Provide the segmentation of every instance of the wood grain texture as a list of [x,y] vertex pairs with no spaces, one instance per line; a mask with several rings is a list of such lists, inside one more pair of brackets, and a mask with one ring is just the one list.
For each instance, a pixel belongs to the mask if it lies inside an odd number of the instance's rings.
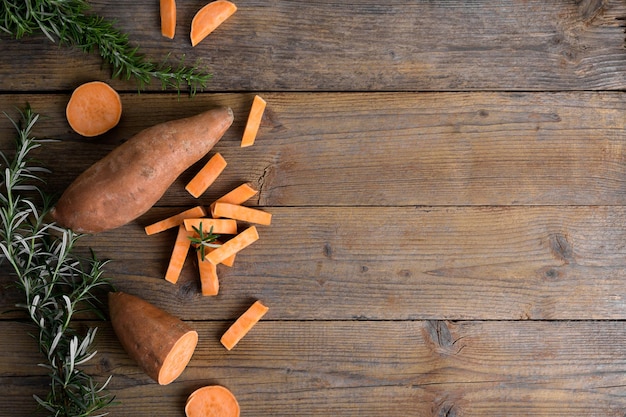
[[[260,239],[239,254],[233,267],[219,267],[220,294],[217,298],[201,297],[197,269],[193,256],[189,257],[178,284],[173,285],[163,279],[176,231],[146,237],[142,220],[120,229],[83,239],[83,249],[93,248],[100,258],[112,260],[106,269],[118,289],[144,297],[171,310],[180,317],[191,320],[226,319],[242,311],[255,299],[265,300],[271,307],[269,318],[281,320],[331,320],[482,319],[486,320],[601,319],[623,320],[626,316],[623,292],[626,231],[626,210],[622,207],[585,207],[383,208],[379,207],[357,208],[263,208],[273,214],[273,225],[259,228]],[[1,299],[0,310],[8,309],[19,300],[8,288]],[[11,278],[4,275],[1,282],[7,287]],[[155,211],[155,215],[168,213],[168,209]]]
[[[237,2],[239,11],[194,49],[188,35],[192,17],[205,2],[193,0],[179,3],[177,34],[174,41],[161,37],[158,10],[150,0],[135,1],[122,7],[114,0],[93,0],[93,11],[115,21],[145,55],[158,62],[170,54],[175,61],[185,55],[185,62],[198,63],[214,75],[208,89],[212,91],[347,91],[554,90],[620,90],[626,87],[626,58],[623,52],[624,35],[621,18],[626,16],[626,6],[622,0],[506,1],[448,1],[440,2],[395,0],[382,3],[372,0],[361,0],[357,2],[253,0]],[[70,90],[85,81],[108,78],[110,73],[95,54],[87,56],[78,51],[54,46],[43,35],[16,43],[5,36],[2,40],[3,53],[12,58],[0,60],[0,73],[28,75],[0,77],[0,91],[39,91]],[[135,83],[114,82],[118,89],[134,91]],[[160,85],[154,84],[149,89],[159,91]]]
[[[120,143],[151,124],[196,114],[205,109],[222,105],[232,106],[235,112],[235,123],[213,150],[221,153],[230,165],[200,201],[211,201],[243,182],[252,182],[261,192],[254,200],[265,206],[347,206],[550,205],[621,205],[625,201],[626,165],[623,160],[626,126],[624,93],[600,93],[394,93],[263,93],[268,103],[256,145],[242,150],[239,145],[253,94],[203,94],[191,100],[169,95],[123,95],[124,114],[119,126],[101,138],[90,140],[74,135],[61,115],[69,95],[34,96],[29,100],[32,107],[43,115],[37,133],[62,141],[48,146],[41,158],[55,173],[49,184],[50,189],[60,192],[81,172]],[[193,205],[196,201],[183,189],[204,161],[187,171],[169,191],[159,205]],[[25,101],[24,96],[0,95],[0,107],[14,115],[13,106]],[[7,119],[0,119],[0,132],[4,147],[11,146],[12,127]]]
[[[97,341],[98,357],[87,371],[97,376],[113,375],[111,386],[121,404],[109,409],[110,416],[153,415],[183,416],[184,401],[193,390],[203,385],[218,383],[230,388],[239,400],[243,415],[266,416],[312,416],[329,415],[378,417],[383,416],[566,416],[579,415],[604,417],[621,416],[626,403],[622,388],[626,382],[625,350],[626,334],[622,325],[614,322],[515,322],[381,321],[320,321],[288,322],[263,320],[229,353],[217,340],[229,322],[192,322],[200,335],[198,349],[181,377],[169,386],[158,386],[147,378],[121,350],[106,323],[101,326]],[[23,396],[31,381],[42,381],[42,371],[32,375],[33,348],[1,362],[0,416],[29,416],[28,399]],[[23,350],[26,342],[22,323],[0,322],[1,333],[12,336],[5,345],[4,351]],[[15,410],[12,404],[24,404],[24,409]]]
[[[123,352],[108,323],[81,314],[74,324],[80,329],[97,324],[97,356],[85,368],[101,381],[113,374],[110,390],[121,404],[108,410],[111,416],[182,416],[186,397],[199,386],[218,383],[233,390],[242,407],[242,416],[477,417],[559,416],[614,417],[626,416],[626,304],[624,297],[626,246],[626,100],[625,2],[621,0],[556,0],[343,1],[240,0],[237,13],[194,49],[187,34],[194,13],[207,2],[198,0],[178,1],[178,33],[174,41],[161,37],[157,1],[90,0],[92,11],[113,20],[149,58],[159,61],[167,56],[204,67],[214,75],[206,91],[191,99],[153,84],[139,95],[134,81],[109,80],[110,70],[96,56],[52,44],[43,35],[15,41],[0,33],[0,110],[14,117],[27,102],[42,115],[34,135],[54,139],[34,155],[53,171],[45,188],[59,194],[86,168],[143,128],[222,105],[233,107],[236,121],[216,147],[229,164],[218,180],[200,200],[190,197],[183,187],[206,160],[186,171],[149,212],[122,228],[82,239],[77,251],[110,260],[105,271],[117,288],[138,295],[190,323],[200,333],[200,342],[187,370],[170,386],[158,386]],[[259,227],[260,240],[239,253],[233,268],[219,267],[220,295],[202,297],[194,257],[190,255],[176,286],[163,279],[176,231],[146,237],[143,226],[199,204],[206,205],[245,181],[261,191],[246,204],[273,213],[272,225]],[[5,264],[0,265],[0,417],[30,416],[35,406],[32,394],[44,395],[49,381],[23,313],[13,309],[22,299]],[[71,91],[82,82],[106,80],[122,93],[123,115],[119,126],[99,138],[83,139],[70,130],[63,113]],[[218,342],[223,332],[257,298],[271,308],[261,322],[229,353]],[[239,147],[250,106],[257,93],[269,103],[254,147]],[[13,126],[0,116],[0,151],[10,150]]]

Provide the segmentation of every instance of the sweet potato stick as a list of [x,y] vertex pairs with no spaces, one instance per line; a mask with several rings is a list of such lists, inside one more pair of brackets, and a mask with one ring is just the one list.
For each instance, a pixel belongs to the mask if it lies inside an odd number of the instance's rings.
[[220,153],[216,153],[192,179],[186,186],[185,188],[190,194],[196,198],[200,197],[217,178],[220,175],[227,165],[227,163]]
[[189,237],[193,235],[193,233],[186,230],[183,225],[180,225],[174,245],[167,270],[165,276],[166,280],[174,284],[178,281],[191,244]]
[[214,206],[217,202],[222,202],[232,204],[242,204],[258,193],[259,192],[248,183],[244,183],[229,192],[221,197],[211,204],[210,208],[212,213]]
[[259,130],[263,114],[266,107],[266,101],[257,94],[254,99],[250,110],[240,146],[245,147],[252,146],[254,143]]
[[206,259],[210,262],[217,265],[232,255],[239,252],[259,239],[258,231],[255,226],[251,226],[237,235],[206,255]]
[[200,218],[188,218],[183,221],[186,230],[190,231],[194,231],[194,227],[199,230],[202,223],[202,231],[207,233],[211,232],[215,234],[230,234],[232,235],[237,233],[237,224],[235,219],[222,219]]
[[161,28],[162,36],[172,39],[174,38],[176,26],[176,4],[175,0],[160,0],[160,10]]
[[[235,264],[234,263],[236,257],[236,253],[233,253],[232,255],[222,261],[221,264],[225,266],[231,267]],[[217,248],[209,247],[205,247],[204,250],[206,250],[205,255],[210,252],[216,249]],[[220,240],[216,240],[213,242],[217,245],[221,245],[223,244]]]
[[202,255],[200,251],[198,251],[197,254],[198,263],[201,286],[201,292],[203,296],[214,296],[218,294],[219,290],[219,281],[217,273],[217,267],[206,259],[202,260]]
[[252,328],[266,313],[269,309],[258,300],[250,306],[247,311],[240,316],[223,335],[220,341],[228,350],[231,350]]
[[235,204],[216,202],[212,210],[212,214],[214,218],[225,218],[239,220],[241,221],[263,225],[270,225],[272,217],[271,213],[256,209]]
[[201,206],[197,206],[190,209],[184,211],[180,213],[159,221],[145,227],[145,231],[147,235],[152,235],[178,226],[182,224],[184,219],[189,218],[198,218],[206,216],[206,210]]

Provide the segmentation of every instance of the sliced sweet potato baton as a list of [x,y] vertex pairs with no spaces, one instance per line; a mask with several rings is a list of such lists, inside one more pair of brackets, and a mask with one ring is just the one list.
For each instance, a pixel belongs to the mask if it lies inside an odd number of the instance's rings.
[[160,8],[161,30],[163,36],[172,39],[174,38],[176,26],[176,4],[175,0],[160,0]]
[[205,259],[203,261],[201,251],[197,251],[197,256],[202,295],[207,296],[214,296],[218,295],[219,289],[219,279],[217,273],[217,266]]
[[222,336],[220,340],[226,349],[231,350],[254,326],[267,312],[269,308],[262,304],[262,302],[258,300],[250,306],[247,311],[242,314],[229,328]]
[[266,101],[257,94],[254,98],[248,117],[240,146],[245,147],[252,146],[254,143],[259,130],[263,114],[266,107]]
[[206,37],[231,16],[236,12],[237,8],[235,4],[229,1],[221,0],[217,0],[206,5],[197,12],[192,21],[190,36],[192,46],[195,46]]
[[[222,261],[221,264],[225,266],[231,267],[235,264],[234,263],[236,257],[236,253],[233,253],[232,255]],[[208,251],[204,254],[211,252],[217,248],[206,248],[204,249]],[[217,240],[214,243],[218,245],[222,245],[223,244],[221,241]]]
[[188,218],[183,220],[183,223],[187,231],[194,231],[194,228],[199,229],[202,227],[202,231],[206,233],[212,231],[213,234],[228,234],[232,235],[237,233],[237,224],[235,219],[222,219],[200,218]]
[[186,417],[240,417],[240,407],[235,397],[230,390],[222,386],[215,385],[213,386],[206,386],[198,389],[191,394],[186,401],[185,410]]
[[107,295],[111,322],[115,333],[120,343],[129,356],[153,379],[161,385],[167,385],[176,379],[184,370],[192,357],[198,341],[198,333],[188,325],[178,318],[140,298],[123,292],[112,292]]
[[221,197],[210,205],[211,213],[216,202],[221,202],[233,204],[242,204],[258,193],[258,191],[252,187],[249,183],[244,183],[229,192]]
[[227,162],[220,153],[217,153],[212,156],[202,169],[196,174],[186,186],[185,188],[193,197],[197,198],[201,196],[223,171],[227,167]]
[[184,211],[180,213],[159,221],[145,227],[145,231],[147,235],[152,235],[178,226],[182,224],[184,219],[189,218],[198,218],[206,216],[206,209],[202,206],[197,206],[190,209]]
[[187,231],[182,223],[179,227],[177,235],[171,255],[165,277],[166,280],[174,284],[178,281],[183,267],[188,254],[191,243],[190,237],[193,236],[194,232]]
[[66,117],[69,124],[74,131],[83,136],[88,137],[92,137],[100,135],[108,131],[114,127],[119,123],[122,112],[122,104],[120,96],[114,89],[104,82],[98,81],[93,81],[81,85],[74,90],[66,107]]
[[[232,254],[232,255],[221,262],[221,265],[231,267],[234,265],[235,257],[236,259],[236,254]],[[206,254],[216,249],[215,247],[204,247],[205,252],[205,256],[207,255]],[[218,246],[224,244],[220,241],[216,239],[213,243]],[[192,245],[199,253],[198,245],[192,243]],[[197,237],[197,233],[193,235]]]
[[263,225],[271,225],[272,214],[264,211],[240,205],[220,202],[216,202],[212,210],[212,214],[214,218],[225,218],[239,220],[241,221]]
[[245,183],[240,185],[226,194],[216,200],[216,202],[221,202],[233,204],[242,204],[258,193],[258,190],[254,189],[249,183]]
[[206,259],[215,264],[221,263],[226,259],[239,252],[259,239],[258,231],[255,226],[251,226],[237,235],[206,255]]

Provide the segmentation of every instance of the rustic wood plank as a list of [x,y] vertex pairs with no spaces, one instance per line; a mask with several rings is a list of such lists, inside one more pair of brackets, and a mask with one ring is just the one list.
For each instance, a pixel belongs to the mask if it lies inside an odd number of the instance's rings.
[[[506,322],[384,321],[326,321],[291,322],[264,320],[230,353],[219,345],[218,337],[228,324],[220,322],[192,322],[201,335],[198,348],[185,372],[171,386],[159,386],[149,380],[124,353],[107,325],[102,325],[97,342],[99,353],[87,371],[101,377],[114,374],[110,388],[122,405],[110,409],[111,416],[156,414],[182,417],[185,398],[196,388],[206,384],[223,384],[237,395],[244,415],[267,416],[317,416],[321,415],[364,416],[487,416],[623,416],[626,406],[623,387],[626,383],[626,364],[624,360],[626,333],[621,322],[545,322],[523,321]],[[33,372],[32,361],[34,342],[25,340],[23,324],[0,321],[1,334],[12,335],[3,342],[4,350],[12,356],[1,360],[0,416],[29,416],[28,397],[45,379],[40,371]]]
[[[234,316],[255,299],[262,299],[273,307],[269,317],[279,320],[313,320],[484,319],[625,319],[626,311],[623,295],[626,248],[626,207],[595,206],[591,207],[429,207],[263,208],[273,214],[273,225],[259,228],[260,240],[240,253],[233,268],[220,267],[220,294],[216,297],[200,296],[197,270],[191,256],[180,280],[175,286],[163,280],[175,232],[146,237],[141,220],[120,229],[84,239],[82,245],[91,247],[101,259],[112,259],[106,270],[117,288],[142,296],[186,319],[201,320],[226,319]],[[0,311],[11,308],[20,298],[14,290],[6,289],[0,299]],[[12,281],[4,269],[0,283],[7,285]],[[171,209],[149,213],[161,217]]]
[[[206,3],[198,0],[179,2],[179,29],[173,42],[160,36],[157,1],[91,0],[94,11],[114,20],[149,57],[159,60],[168,54],[204,66],[215,74],[207,90],[192,100],[152,86],[139,95],[133,82],[111,81],[122,94],[124,113],[120,126],[100,138],[84,139],[70,131],[63,114],[70,91],[81,82],[110,78],[97,56],[50,44],[42,35],[17,42],[0,33],[0,110],[15,116],[14,107],[29,102],[43,115],[35,134],[59,140],[36,154],[52,171],[46,189],[59,193],[84,169],[144,127],[220,105],[232,106],[236,121],[216,148],[230,162],[227,170],[201,200],[192,199],[182,187],[201,164],[185,172],[153,209],[128,226],[82,240],[79,249],[111,260],[106,269],[116,287],[140,296],[190,322],[200,333],[200,345],[187,370],[175,383],[162,387],[149,380],[123,352],[108,323],[81,315],[77,326],[98,325],[97,355],[86,369],[102,380],[113,373],[111,389],[122,405],[110,409],[111,416],[152,415],[182,416],[186,396],[200,385],[225,384],[238,396],[244,416],[563,416],[626,416],[626,341],[624,296],[626,237],[625,95],[626,85],[625,21],[626,3],[620,0],[418,1],[299,2],[240,0],[238,12],[197,48],[190,48],[187,31],[194,13]],[[273,213],[273,225],[259,228],[261,239],[238,255],[234,268],[220,267],[221,289],[218,297],[202,297],[192,255],[177,286],[162,280],[175,233],[145,236],[142,226],[199,203],[206,204],[242,182],[250,182],[262,192],[247,203]],[[5,264],[0,264],[0,417],[32,415],[34,394],[45,395],[48,379],[23,314],[11,310],[21,299]],[[220,334],[255,298],[265,301],[271,311],[233,351],[227,352],[219,343]],[[242,150],[239,142],[252,98],[257,92],[269,101],[256,146]],[[0,150],[11,148],[12,126],[0,116]]]
[[242,307],[246,299],[259,298],[280,306],[273,310],[274,317],[294,319],[402,319],[406,318],[551,319],[623,319],[626,315],[623,297],[626,209],[622,207],[596,207],[444,208],[267,208],[273,215],[273,226],[260,229],[261,240],[239,255],[234,268],[221,268],[222,290],[216,303],[198,296],[196,275],[192,265],[179,288],[170,288],[160,279],[173,238],[152,242],[132,227],[87,241],[104,256],[112,258],[111,273],[121,287],[143,293],[179,310],[184,317],[195,318],[223,317],[222,308],[230,315]]
[[[189,64],[197,61],[215,75],[208,89],[212,91],[346,91],[485,90],[537,90],[624,89],[626,85],[626,59],[622,18],[626,15],[626,6],[622,0],[513,1],[451,1],[441,2],[394,0],[381,5],[378,1],[340,2],[320,1],[298,2],[246,0],[238,1],[239,11],[195,49],[191,47],[188,34],[192,16],[205,3],[196,1],[179,2],[177,35],[173,41],[163,38],[160,33],[157,2],[146,0],[121,5],[115,0],[93,0],[93,10],[117,22],[118,27],[129,33],[131,41],[140,46],[146,55],[159,62],[170,52],[175,59],[184,56]],[[2,40],[3,56],[11,58],[0,60],[0,90],[9,91],[40,91],[69,90],[86,80],[110,78],[96,55],[85,56],[81,52],[55,46],[42,36],[17,42],[3,36]],[[131,91],[136,87],[132,82],[114,82],[115,87]],[[157,90],[161,87],[155,84],[150,89]]]
[[[63,116],[68,95],[0,95],[0,108],[10,112],[27,100],[43,116],[36,134],[64,140],[48,146],[40,158],[56,173],[50,178],[49,189],[60,192],[83,170],[138,131],[158,122],[191,115],[210,107],[227,104],[235,110],[235,123],[215,148],[230,164],[218,181],[200,201],[211,201],[242,182],[250,181],[261,190],[259,198],[252,201],[267,206],[527,205],[621,205],[626,200],[624,150],[626,126],[624,93],[405,93],[303,94],[263,93],[269,103],[256,145],[242,150],[239,143],[253,94],[203,94],[192,100],[169,95],[123,95],[124,113],[120,126],[98,139],[83,139],[72,133]],[[160,205],[185,206],[196,202],[183,188],[200,166],[189,170],[167,193]],[[11,146],[12,128],[7,119],[0,119],[0,135],[4,148]]]

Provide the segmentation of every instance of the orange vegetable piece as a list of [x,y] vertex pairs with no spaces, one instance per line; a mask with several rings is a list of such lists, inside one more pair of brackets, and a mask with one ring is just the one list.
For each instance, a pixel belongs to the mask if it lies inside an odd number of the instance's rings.
[[226,266],[231,267],[234,265],[235,257],[236,257],[236,253],[234,253],[222,261],[221,260],[221,264]]
[[[236,254],[234,253],[229,257],[222,261],[221,264],[226,266],[231,267],[234,265]],[[209,247],[205,247],[204,250],[206,251],[205,254],[210,252],[216,249],[216,248]],[[223,244],[220,240],[216,240],[213,242],[217,245],[221,245]]]
[[122,112],[122,103],[119,95],[114,89],[104,82],[98,81],[93,81],[81,85],[74,90],[66,107],[66,117],[69,124],[74,131],[83,136],[88,137],[92,137],[100,135],[115,127],[119,123]]
[[244,183],[234,189],[216,200],[216,202],[221,202],[233,204],[241,204],[243,203],[258,193],[256,189],[252,188],[249,183]]
[[180,224],[179,228],[165,276],[166,280],[174,284],[178,281],[191,244],[190,236],[193,236],[193,232],[190,232],[185,229],[184,225]]
[[266,107],[266,101],[257,94],[254,98],[244,131],[241,143],[241,147],[247,147],[253,145],[259,130],[263,114]]
[[196,218],[206,216],[206,210],[201,206],[197,206],[190,209],[184,211],[180,213],[157,222],[152,224],[145,227],[145,231],[147,235],[155,234],[178,226],[183,224],[184,219],[189,218]]
[[206,255],[205,258],[210,262],[216,265],[250,245],[260,238],[255,226],[251,226],[240,233]]
[[170,39],[174,38],[176,26],[176,4],[175,0],[160,0],[160,11],[161,27],[162,35]]
[[219,290],[219,279],[217,273],[217,266],[205,259],[203,261],[201,251],[198,251],[197,254],[198,263],[201,286],[201,291],[202,295],[207,296],[214,296],[218,294]]
[[186,118],[165,122],[145,129],[126,141],[86,170],[68,186],[50,212],[51,216],[57,224],[79,233],[87,233],[92,234],[116,228],[126,224],[147,212],[159,200],[182,173],[205,156],[221,138],[233,122],[233,111],[228,108],[217,108]]
[[216,153],[205,165],[191,180],[186,186],[185,188],[190,194],[196,198],[200,197],[217,178],[220,175],[227,165],[226,161],[220,153]]
[[213,211],[214,206],[217,202],[221,202],[233,204],[242,204],[258,193],[258,191],[251,187],[248,183],[244,183],[229,192],[216,200],[210,207],[212,215],[214,218]]
[[213,227],[212,234],[237,234],[237,222],[233,219],[222,219],[200,218],[190,218],[184,220],[183,223],[187,231],[193,232],[194,228],[200,229],[200,223],[202,226],[202,230],[205,234],[210,232]]
[[235,397],[230,390],[222,386],[214,385],[202,387],[193,392],[188,398],[185,407],[185,411],[186,417],[240,417],[240,407]]
[[192,46],[195,46],[212,32],[233,14],[236,12],[237,8],[235,4],[229,1],[221,0],[217,0],[206,5],[197,12],[192,21],[190,35]]
[[188,325],[178,318],[140,298],[123,292],[109,292],[108,301],[111,324],[120,343],[127,353],[144,371],[150,377],[162,385],[167,385],[176,379],[184,370],[192,357],[198,341],[198,333]]
[[250,306],[247,311],[242,314],[230,327],[223,335],[220,341],[230,351],[252,328],[266,313],[269,309],[258,300]]
[[220,202],[216,202],[212,208],[212,214],[214,218],[220,218],[220,217],[238,220],[250,223],[254,223],[264,225],[271,225],[272,214],[264,211],[245,206]]

